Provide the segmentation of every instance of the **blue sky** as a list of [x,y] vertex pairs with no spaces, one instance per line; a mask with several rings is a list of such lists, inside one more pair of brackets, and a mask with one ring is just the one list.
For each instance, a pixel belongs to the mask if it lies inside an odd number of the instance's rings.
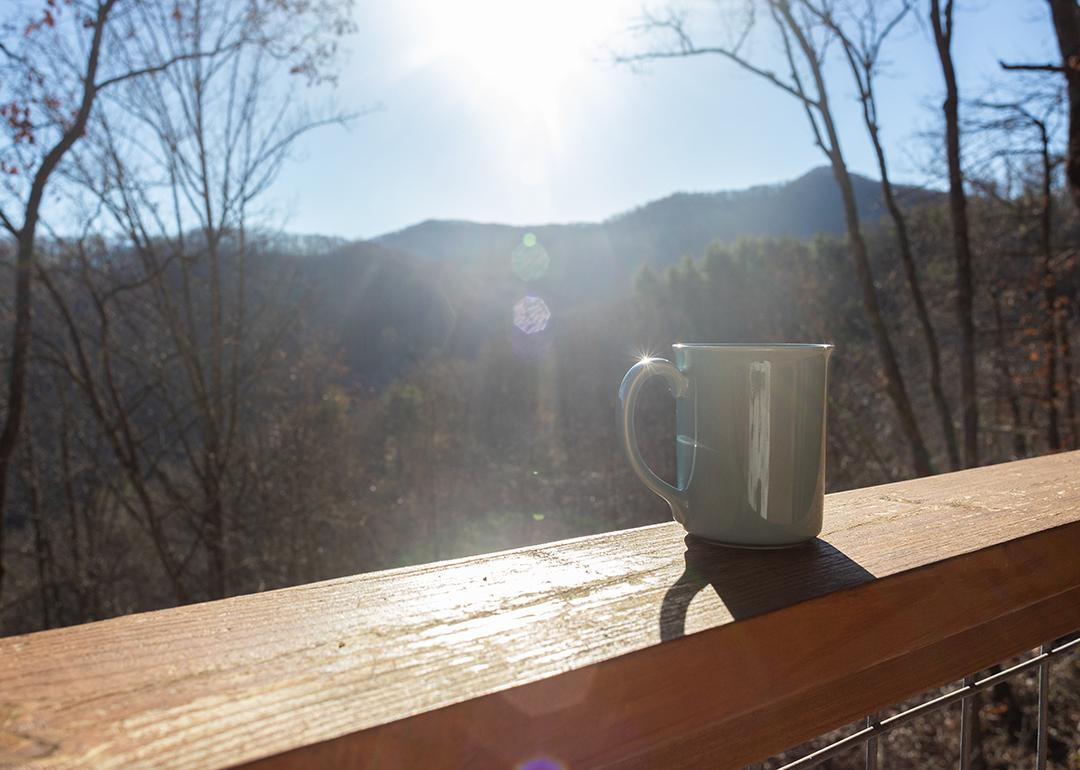
[[[357,33],[345,40],[349,53],[331,98],[344,112],[379,106],[347,129],[332,127],[306,137],[269,196],[280,225],[291,231],[368,238],[434,217],[520,224],[598,220],[673,192],[736,189],[793,178],[825,161],[812,145],[801,107],[789,97],[716,57],[654,63],[643,74],[607,63],[606,49],[634,47],[624,31],[642,6],[632,0],[458,0],[402,0],[392,3],[357,3]],[[924,134],[935,128],[942,81],[929,33],[914,23],[892,40],[888,67],[878,86],[886,145],[898,180],[935,184],[929,161],[934,151]],[[996,60],[1050,60],[1055,49],[1045,0],[959,0],[954,47],[963,97],[987,95],[1003,81]],[[837,61],[832,89],[851,168],[867,174],[875,169],[849,79]],[[782,70],[767,41],[752,41],[753,56]]]

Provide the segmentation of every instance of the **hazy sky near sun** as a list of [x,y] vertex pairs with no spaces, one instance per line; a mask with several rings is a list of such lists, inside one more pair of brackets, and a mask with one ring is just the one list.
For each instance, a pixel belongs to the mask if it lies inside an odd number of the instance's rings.
[[[609,49],[629,50],[644,45],[624,33],[641,9],[641,0],[363,0],[356,5],[357,33],[345,40],[349,52],[332,98],[344,112],[379,106],[347,128],[329,127],[305,137],[271,193],[271,202],[286,230],[367,238],[434,217],[520,224],[598,220],[673,192],[736,189],[793,178],[826,161],[812,143],[802,108],[790,97],[717,57],[655,62],[643,73],[609,63]],[[878,85],[883,131],[898,180],[927,183],[930,150],[923,134],[935,127],[943,82],[926,25],[911,25],[891,42],[888,66]],[[1056,51],[1045,0],[958,0],[954,49],[963,97],[985,96],[1008,76],[999,74],[997,60],[1048,61]],[[837,58],[831,96],[839,116],[848,162],[854,170],[872,175],[876,165],[865,137],[853,86]],[[751,54],[779,72],[784,70],[767,41],[752,41]]]

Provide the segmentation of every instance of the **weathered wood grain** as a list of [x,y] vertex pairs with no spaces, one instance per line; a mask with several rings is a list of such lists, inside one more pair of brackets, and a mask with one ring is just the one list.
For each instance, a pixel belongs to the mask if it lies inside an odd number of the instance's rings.
[[792,551],[750,552],[687,544],[676,524],[661,525],[462,560],[361,576],[0,640],[0,768],[214,768],[247,764],[259,768],[525,766],[530,759],[551,758],[571,767],[737,767],[868,712],[1080,627],[1080,453],[1071,453],[828,496],[822,539]]

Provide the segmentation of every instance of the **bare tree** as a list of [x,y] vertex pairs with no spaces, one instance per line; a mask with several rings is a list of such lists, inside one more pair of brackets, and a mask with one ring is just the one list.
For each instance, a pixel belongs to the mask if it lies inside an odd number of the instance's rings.
[[1015,197],[1030,212],[1032,199],[1036,210],[1037,257],[1033,285],[1040,302],[1039,336],[1042,342],[1041,368],[1044,372],[1042,399],[1047,411],[1047,445],[1054,452],[1064,447],[1059,404],[1063,389],[1071,438],[1074,433],[1075,400],[1073,394],[1076,384],[1072,382],[1070,336],[1068,326],[1068,301],[1060,292],[1059,263],[1063,262],[1055,245],[1054,177],[1062,159],[1053,147],[1064,95],[1061,89],[1036,79],[1021,86],[1022,95],[1012,100],[982,100],[972,103],[979,116],[973,124],[997,146],[991,156],[1005,161],[1017,156],[1034,177],[1032,194],[1021,188]]
[[143,0],[98,0],[87,7],[42,2],[38,14],[24,21],[25,6],[16,6],[15,14],[0,25],[0,113],[8,127],[8,144],[0,149],[0,175],[6,200],[0,203],[0,224],[16,242],[13,321],[5,415],[0,435],[0,592],[4,575],[3,525],[9,472],[22,428],[31,334],[32,302],[36,240],[47,188],[69,152],[84,137],[93,110],[101,94],[127,81],[163,72],[181,60],[204,55],[203,50],[189,50],[175,57],[151,59],[138,56],[132,44],[139,36],[129,13],[143,4]]
[[874,150],[881,182],[883,199],[895,229],[897,246],[924,340],[929,361],[929,386],[936,406],[951,469],[961,468],[961,459],[951,409],[943,387],[940,346],[929,312],[912,251],[907,218],[899,204],[890,177],[882,138],[874,82],[881,65],[882,50],[888,38],[908,16],[913,7],[912,0],[902,0],[882,14],[882,4],[869,0],[861,6],[842,15],[828,4],[808,5],[839,40],[856,86],[868,135]]
[[[851,178],[843,155],[838,131],[829,98],[824,71],[824,56],[832,32],[821,22],[816,7],[805,1],[793,3],[789,0],[752,0],[746,4],[746,23],[732,42],[702,45],[694,41],[684,14],[672,9],[663,16],[646,14],[640,29],[649,34],[667,36],[674,45],[617,57],[619,61],[632,64],[663,59],[703,56],[719,56],[773,85],[799,102],[809,123],[815,144],[829,160],[833,175],[841,195],[852,256],[860,288],[863,308],[870,325],[884,372],[885,388],[898,414],[902,430],[910,447],[915,472],[920,475],[934,473],[934,467],[919,427],[894,348],[878,299]],[[755,27],[756,12],[762,8],[769,15],[790,73],[784,77],[752,61],[744,52],[744,45]]]
[[[179,603],[192,595],[184,577],[197,547],[206,557],[205,595],[215,599],[227,594],[231,513],[247,481],[241,436],[252,388],[291,323],[294,305],[281,297],[289,276],[277,276],[274,287],[249,285],[250,229],[254,206],[278,174],[297,138],[316,127],[345,120],[335,112],[321,118],[308,115],[294,92],[277,85],[276,74],[317,77],[322,70],[295,65],[295,57],[311,45],[325,58],[326,45],[317,31],[326,25],[329,5],[253,19],[249,7],[228,1],[197,0],[182,14],[156,4],[140,8],[140,55],[179,61],[156,77],[133,80],[110,96],[107,109],[91,125],[85,151],[79,154],[68,175],[111,222],[115,239],[105,249],[123,248],[134,260],[105,260],[81,252],[77,269],[81,290],[95,309],[93,325],[81,324],[64,290],[49,284],[50,297],[66,323],[68,372],[81,386],[136,497],[123,504],[146,528]],[[191,52],[213,47],[213,55],[193,56]],[[165,441],[154,440],[153,431],[170,433]],[[167,469],[179,466],[188,471],[181,477]],[[88,346],[98,352],[96,364],[86,352]],[[346,30],[330,24],[330,37]]]
[[972,252],[970,242],[967,203],[961,159],[959,104],[959,92],[951,50],[954,29],[953,0],[945,0],[944,7],[939,0],[930,0],[929,12],[932,30],[945,84],[945,98],[942,106],[945,123],[945,139],[949,184],[949,201],[953,232],[953,244],[956,263],[956,304],[960,335],[960,381],[965,463],[969,468],[979,464],[978,430],[978,411],[976,377],[976,351],[974,319]]
[[1076,0],[1047,0],[1061,59],[1057,62],[1023,63],[1000,63],[1005,70],[1013,70],[1063,74],[1066,82],[1068,102],[1068,143],[1066,161],[1066,175],[1074,204],[1080,209],[1080,6]]

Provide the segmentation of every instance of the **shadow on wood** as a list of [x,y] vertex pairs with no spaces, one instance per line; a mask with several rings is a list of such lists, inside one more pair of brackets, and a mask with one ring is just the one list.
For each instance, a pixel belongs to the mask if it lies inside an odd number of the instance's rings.
[[809,599],[873,581],[874,575],[829,543],[816,539],[798,547],[785,549],[743,549],[712,544],[691,536],[686,536],[685,571],[666,593],[662,602],[659,619],[661,640],[668,641],[684,636],[687,610],[694,597],[707,586],[711,586],[735,620],[740,620],[783,608]]

